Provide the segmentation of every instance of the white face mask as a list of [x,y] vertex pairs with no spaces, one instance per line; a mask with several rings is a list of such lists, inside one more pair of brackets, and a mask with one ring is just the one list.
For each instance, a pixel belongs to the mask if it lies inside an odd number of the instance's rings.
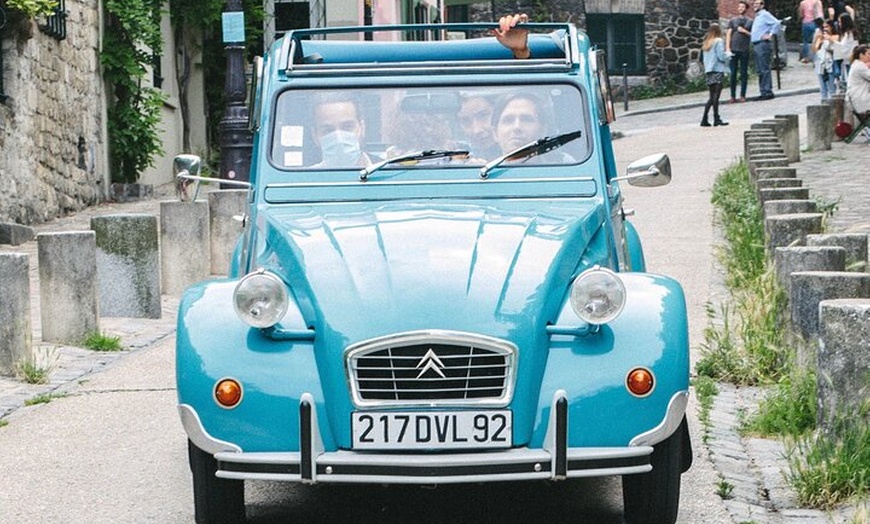
[[323,164],[329,166],[356,166],[362,154],[358,135],[353,132],[341,130],[336,130],[320,138],[320,144]]

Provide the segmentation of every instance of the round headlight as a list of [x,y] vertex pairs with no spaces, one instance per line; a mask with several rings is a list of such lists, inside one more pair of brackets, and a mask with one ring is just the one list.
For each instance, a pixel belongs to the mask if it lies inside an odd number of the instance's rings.
[[285,284],[274,274],[260,270],[249,274],[242,278],[235,289],[233,298],[235,310],[242,320],[253,327],[262,328],[268,328],[278,323],[288,310],[288,294]]
[[570,304],[577,315],[583,320],[591,324],[605,324],[615,319],[622,311],[625,305],[626,293],[625,287],[618,275],[607,269],[596,266],[580,274],[573,283],[570,295]]

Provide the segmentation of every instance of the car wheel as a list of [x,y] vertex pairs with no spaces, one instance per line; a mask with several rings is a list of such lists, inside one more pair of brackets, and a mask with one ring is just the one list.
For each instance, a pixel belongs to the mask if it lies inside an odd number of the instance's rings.
[[217,461],[212,455],[196,447],[192,442],[188,441],[189,461],[193,479],[195,519],[196,524],[235,524],[245,522],[244,487],[244,482],[240,480],[232,480],[217,478],[215,474],[217,470]]
[[679,428],[667,439],[655,445],[651,458],[652,471],[643,474],[627,475],[622,477],[624,508],[624,516],[626,524],[675,524],[679,507],[681,473],[688,469],[691,458],[690,445],[688,439],[688,428],[685,417]]

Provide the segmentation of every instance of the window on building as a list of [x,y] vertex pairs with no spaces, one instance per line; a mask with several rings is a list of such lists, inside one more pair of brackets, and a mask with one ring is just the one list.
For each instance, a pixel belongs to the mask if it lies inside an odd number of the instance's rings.
[[[436,5],[426,0],[406,0],[403,4],[403,19],[405,23],[412,24],[417,24],[442,23],[441,14]],[[408,38],[411,40],[438,40],[442,36],[436,32],[428,32],[420,31],[411,33]]]
[[274,4],[275,24],[275,39],[280,38],[285,32],[296,29],[305,29],[310,27],[310,9],[309,2],[297,2],[277,2]]
[[644,25],[643,15],[637,14],[588,14],[587,15],[587,32],[593,44],[607,52],[608,71],[615,74],[622,73],[624,67],[629,74],[643,74],[645,70]]
[[53,14],[46,17],[45,23],[40,25],[40,30],[58,40],[64,40],[66,37],[66,25],[67,13],[65,7],[65,0],[58,0],[57,5],[54,9]]

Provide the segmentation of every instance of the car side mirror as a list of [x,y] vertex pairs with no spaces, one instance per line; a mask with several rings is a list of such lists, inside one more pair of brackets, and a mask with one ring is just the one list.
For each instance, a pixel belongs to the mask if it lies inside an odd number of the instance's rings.
[[176,194],[181,202],[194,202],[198,194],[200,182],[198,179],[201,171],[201,157],[191,154],[182,154],[175,157],[173,163],[173,169],[175,176],[175,180]]
[[622,176],[616,177],[611,181],[618,181],[625,180],[631,185],[641,187],[654,187],[666,185],[670,182],[672,177],[669,157],[665,154],[660,153],[641,158],[631,163],[626,169],[626,174]]

